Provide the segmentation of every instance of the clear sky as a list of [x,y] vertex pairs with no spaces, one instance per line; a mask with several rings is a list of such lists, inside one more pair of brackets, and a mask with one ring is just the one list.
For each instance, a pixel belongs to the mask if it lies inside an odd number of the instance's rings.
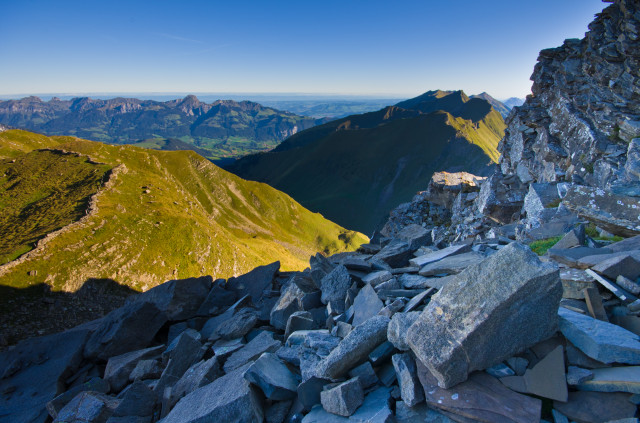
[[0,94],[127,92],[234,92],[354,94],[412,97],[430,89],[464,89],[469,95],[486,91],[500,100],[512,96],[524,97],[530,90],[530,77],[540,49],[559,46],[565,38],[582,38],[592,17],[607,5],[598,0],[410,0],[406,1],[350,0],[232,0],[172,1],[98,0],[0,0]]

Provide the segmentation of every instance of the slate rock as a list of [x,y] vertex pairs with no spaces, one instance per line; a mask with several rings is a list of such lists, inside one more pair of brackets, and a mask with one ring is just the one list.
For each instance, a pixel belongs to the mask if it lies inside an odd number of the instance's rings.
[[318,376],[322,378],[331,379],[336,379],[346,374],[349,370],[365,361],[370,353],[379,345],[386,341],[387,327],[391,319],[383,316],[374,316],[363,323],[357,326],[331,351],[329,355],[320,362],[318,366]]
[[417,376],[417,371],[414,359],[413,359],[409,353],[404,353],[402,354],[396,354],[392,357],[392,361],[401,392],[401,398],[407,406],[412,407],[424,401],[424,392]]
[[516,392],[527,393],[564,402],[567,400],[568,393],[566,382],[563,347],[560,345],[550,353],[542,360],[531,369],[527,369],[523,376],[509,376],[501,378],[500,381],[508,387]]
[[611,244],[606,247],[613,252],[626,252],[636,250],[640,250],[640,235],[636,235]]
[[397,268],[405,266],[411,256],[411,250],[408,243],[398,239],[394,239],[373,256],[372,260],[378,260],[387,264],[393,268]]
[[626,366],[624,367],[615,367],[595,369],[591,370],[592,378],[581,383],[577,384],[577,389],[584,391],[613,392],[624,392],[640,394],[640,366]]
[[190,393],[180,400],[167,416],[163,419],[161,423],[189,423],[212,422],[234,422],[238,423],[263,421],[264,415],[259,395],[242,375],[250,365],[246,364],[234,370],[206,385]]
[[171,408],[183,397],[199,388],[212,382],[223,374],[220,365],[218,357],[214,357],[204,360],[192,365],[175,384],[171,390],[171,395],[169,403]]
[[385,341],[377,347],[369,354],[368,358],[372,365],[377,366],[382,364],[386,361],[391,358],[391,357],[395,351],[395,348],[391,342]]
[[321,398],[320,396],[324,386],[331,382],[328,380],[315,377],[310,377],[310,378],[300,383],[296,389],[298,397],[298,399],[306,411],[311,410],[316,404],[320,404]]
[[292,406],[293,402],[291,401],[283,401],[279,402],[275,402],[273,403],[265,409],[265,414],[264,418],[266,423],[283,423],[287,417]]
[[536,255],[527,247],[513,242],[479,264],[471,266],[457,276],[433,297],[418,319],[408,330],[407,343],[422,363],[426,365],[438,380],[441,387],[450,387],[465,380],[470,372],[487,368],[551,336],[557,329],[557,311],[562,292],[558,269],[555,265],[541,263]]
[[399,350],[404,351],[408,351],[410,348],[406,341],[406,337],[409,327],[413,325],[420,315],[420,312],[409,312],[405,313],[397,313],[393,315],[390,321],[387,332],[387,339]]
[[584,299],[584,289],[589,288],[596,288],[597,286],[594,278],[585,272],[584,270],[568,268],[560,269],[560,277],[563,288],[563,298],[574,299]]
[[372,268],[371,263],[362,258],[354,257],[350,257],[352,258],[348,258],[341,263],[349,270],[353,270],[365,272],[370,272]]
[[395,235],[395,239],[397,239],[405,242],[408,244],[410,251],[414,251],[423,246],[430,245],[433,243],[431,232],[419,225],[415,224],[411,224],[406,226]]
[[419,306],[435,293],[435,288],[429,288],[420,293],[409,300],[403,309],[404,313],[410,312]]
[[573,421],[589,423],[599,423],[634,417],[636,412],[636,406],[629,401],[631,394],[619,393],[609,393],[578,391],[576,392],[570,392],[567,402],[553,401],[554,408]]
[[471,251],[471,245],[465,244],[459,245],[453,245],[443,249],[427,253],[416,257],[410,260],[409,261],[412,266],[417,266],[421,268],[428,264],[436,262],[443,259],[447,257],[465,253]]
[[321,283],[323,278],[330,273],[331,273],[336,266],[320,253],[315,254],[317,255],[310,257],[310,275],[315,284],[317,289],[321,289]]
[[178,280],[171,280],[166,282],[138,295],[135,300],[137,302],[146,302],[154,304],[162,312],[166,315],[168,320],[186,320],[196,315],[198,310],[207,297],[212,287],[213,281],[212,276],[204,276]]
[[192,333],[189,331],[185,331],[168,346],[164,354],[168,358],[168,362],[154,390],[159,397],[162,397],[166,388],[174,386],[191,366],[202,358],[204,351],[198,337],[198,332]]
[[362,323],[378,313],[384,305],[370,284],[366,284],[360,291],[356,297],[353,304],[354,310],[354,315],[352,324],[356,326]]
[[431,407],[450,413],[450,417],[459,417],[462,422],[483,421],[481,422],[530,423],[539,422],[542,404],[540,400],[516,393],[507,388],[496,379],[484,372],[478,372],[471,374],[467,380],[450,389],[445,389],[440,387],[436,378],[420,361],[416,361],[418,377],[423,387],[427,404]]
[[300,289],[296,283],[289,283],[283,290],[278,300],[270,313],[270,324],[277,329],[281,330],[285,330],[289,316],[295,312],[300,311],[301,309],[299,301],[304,296],[304,291]]
[[443,258],[443,259],[426,265],[419,270],[419,275],[424,276],[447,275],[457,274],[471,265],[479,263],[487,257],[483,254],[471,251],[467,253],[459,254]]
[[244,346],[229,356],[224,365],[224,369],[225,373],[228,373],[259,357],[266,352],[276,352],[282,343],[274,338],[272,333],[267,331],[263,331]]
[[398,279],[399,283],[401,284],[403,288],[408,289],[426,289],[430,287],[429,282],[430,278],[427,278],[423,276],[405,273],[401,275]]
[[165,348],[164,345],[148,348],[142,350],[134,351],[117,356],[111,357],[107,363],[104,373],[104,378],[109,384],[113,392],[119,392],[129,383],[130,375],[140,361],[152,357],[159,356]]
[[99,423],[105,423],[113,413],[121,401],[101,393],[88,391],[80,393],[75,397],[59,412],[57,417],[54,419],[54,423],[82,422]]
[[228,357],[241,348],[245,345],[242,338],[231,340],[219,340],[214,343],[211,348],[215,356],[219,359],[221,363],[225,362]]
[[258,315],[254,310],[248,309],[242,309],[236,313],[222,325],[217,330],[217,334],[223,339],[228,339],[226,340],[241,338],[250,332],[255,326],[258,321]]
[[603,248],[575,247],[577,248],[563,249],[558,249],[552,248],[547,251],[547,255],[553,260],[571,267],[577,267],[580,259],[587,257],[598,255],[604,255],[612,253],[611,249]]
[[86,358],[93,359],[106,360],[114,356],[148,347],[158,331],[167,322],[167,315],[159,309],[154,303],[135,301],[111,312],[98,322],[98,327],[85,344],[84,354]]
[[559,320],[559,327],[564,336],[576,347],[593,359],[605,363],[613,363],[640,364],[640,337],[616,325],[598,320],[562,307],[558,310]]
[[34,338],[23,341],[13,348],[0,353],[0,411],[0,417],[8,422],[43,422],[49,417],[45,405],[62,392],[61,388],[66,379],[74,374],[80,366],[82,359],[82,353],[85,341],[90,333],[90,328],[72,330],[52,335]]
[[420,404],[413,407],[410,407],[402,401],[398,401],[396,404],[396,423],[454,423],[454,420],[435,410],[430,408],[427,404]]
[[568,369],[566,377],[567,379],[567,384],[572,385],[578,385],[593,379],[594,376],[592,371],[575,366],[568,366]]
[[554,245],[554,249],[566,249],[576,247],[584,246],[586,238],[585,237],[585,229],[584,225],[580,225],[578,228],[574,228],[564,235],[563,238]]
[[306,293],[311,293],[319,290],[319,286],[316,283],[311,276],[310,272],[307,271],[303,272],[298,272],[293,275],[290,280],[290,283],[297,285],[299,289]]
[[105,394],[108,393],[110,388],[108,383],[101,378],[95,377],[86,382],[72,387],[65,392],[59,395],[47,403],[46,406],[47,410],[52,418],[55,419],[62,408],[68,404],[72,399],[80,393],[86,391],[91,391]]
[[393,420],[393,414],[391,410],[391,388],[385,387],[379,387],[366,394],[364,401],[354,414],[352,414],[349,420],[352,422],[361,423],[391,423]]
[[630,254],[613,257],[598,264],[591,269],[604,276],[614,280],[619,276],[634,280],[638,279],[640,276],[640,261],[637,260]]
[[309,330],[314,329],[315,323],[312,316],[310,312],[306,311],[300,311],[296,312],[289,316],[288,321],[286,326],[285,335],[284,339],[286,340],[290,334],[296,331],[301,330]]
[[224,325],[238,312],[244,308],[252,307],[253,303],[249,295],[245,295],[233,304],[223,313],[207,320],[200,331],[201,335],[205,340],[212,338],[217,339],[218,335],[218,329]]
[[244,375],[245,379],[259,387],[268,399],[277,401],[291,399],[295,398],[297,394],[297,387],[300,381],[298,376],[291,372],[285,364],[277,358],[276,354],[268,353],[264,353],[248,368]]
[[236,292],[237,298],[249,295],[254,304],[258,304],[262,297],[265,289],[270,288],[275,276],[280,268],[280,262],[277,261],[268,265],[256,267],[251,271],[246,274],[236,277],[230,278],[227,282],[227,289],[231,291]]
[[321,300],[323,304],[329,304],[329,302],[334,302],[337,304],[341,304],[341,308],[340,312],[344,311],[344,299],[348,290],[352,283],[351,278],[345,266],[339,265],[328,274],[321,280],[321,289],[322,293]]
[[136,381],[124,393],[119,404],[113,411],[112,418],[125,417],[152,417],[156,403],[156,396],[142,381]]
[[387,270],[381,270],[373,272],[368,274],[362,278],[362,283],[370,285],[374,287],[393,278],[393,276],[391,272]]
[[629,279],[623,275],[619,275],[616,279],[616,282],[618,286],[630,293],[637,296],[640,295],[640,284]]
[[217,279],[213,284],[207,296],[200,306],[196,314],[199,316],[208,316],[220,310],[229,308],[236,300],[236,293],[225,289],[223,285],[227,282],[222,279]]
[[357,377],[364,390],[374,385],[378,382],[377,376],[370,362],[367,361],[349,371],[349,378],[355,378]]
[[510,376],[514,376],[516,375],[514,370],[502,363],[499,363],[485,370],[487,373],[496,378],[501,378]]
[[364,401],[364,393],[360,383],[357,378],[353,378],[345,382],[341,383],[336,386],[321,392],[321,403],[326,412],[342,416],[351,416],[355,411]]

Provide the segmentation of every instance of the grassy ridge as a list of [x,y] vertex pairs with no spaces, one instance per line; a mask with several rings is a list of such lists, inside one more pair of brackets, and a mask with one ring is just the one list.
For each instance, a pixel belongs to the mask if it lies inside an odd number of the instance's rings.
[[[227,277],[245,272],[259,265],[280,260],[284,269],[301,269],[307,265],[309,255],[319,251],[331,253],[355,248],[367,239],[361,234],[346,230],[305,209],[288,196],[264,184],[245,181],[217,167],[192,151],[157,151],[129,146],[114,146],[67,137],[54,137],[45,139],[33,134],[34,139],[58,144],[58,148],[83,154],[114,169],[114,175],[97,196],[97,211],[80,224],[50,240],[35,257],[10,268],[6,273],[0,275],[0,284],[19,287],[45,282],[57,289],[76,291],[88,278],[111,279],[139,290],[144,290],[171,278],[210,274],[216,277]],[[0,134],[0,144],[3,148],[19,139],[29,138],[29,133],[21,131],[8,131]]]

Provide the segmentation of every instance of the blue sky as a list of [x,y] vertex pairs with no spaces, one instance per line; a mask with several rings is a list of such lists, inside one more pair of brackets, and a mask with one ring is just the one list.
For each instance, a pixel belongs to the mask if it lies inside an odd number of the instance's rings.
[[486,91],[500,99],[528,94],[531,86],[530,77],[540,49],[559,46],[565,38],[582,38],[592,17],[607,5],[598,0],[479,1],[475,0],[440,1],[426,0],[392,2],[372,0],[278,1],[192,1],[0,0],[0,94],[127,92],[217,92],[353,94],[408,97],[433,89],[463,89],[470,94]]

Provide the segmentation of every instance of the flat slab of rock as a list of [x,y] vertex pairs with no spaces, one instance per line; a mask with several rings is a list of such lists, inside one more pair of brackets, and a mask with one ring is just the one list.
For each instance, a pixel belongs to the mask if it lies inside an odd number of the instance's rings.
[[337,379],[344,375],[351,369],[367,360],[368,355],[379,345],[386,341],[387,337],[387,329],[390,319],[384,316],[374,316],[363,323],[355,327],[345,338],[341,340],[337,347],[332,350],[329,355],[318,364],[318,377],[328,379]]
[[484,369],[508,358],[554,334],[557,329],[557,310],[562,294],[562,289],[557,266],[541,263],[537,256],[526,246],[513,242],[482,262],[469,267],[458,275],[433,297],[418,319],[408,330],[407,343],[422,363],[426,365],[439,382],[441,387],[450,387],[465,380],[470,372]]
[[378,271],[372,272],[362,278],[362,283],[369,284],[374,287],[389,280],[393,278],[392,273],[387,270],[382,270]]
[[192,392],[180,400],[167,416],[161,421],[165,423],[230,422],[263,422],[263,412],[260,398],[243,375],[249,365],[245,365]]
[[436,262],[428,264],[421,268],[419,272],[420,276],[450,275],[459,273],[471,265],[476,264],[482,261],[486,258],[485,255],[473,251],[471,252],[450,256]]
[[554,401],[553,405],[555,409],[567,417],[572,421],[576,421],[590,423],[597,423],[614,421],[622,419],[634,417],[636,412],[636,405],[629,401],[631,394],[619,393],[607,393],[579,391],[577,392],[570,392],[568,402],[564,402]]
[[586,273],[584,270],[568,268],[564,268],[560,270],[560,277],[563,287],[563,298],[576,299],[584,299],[584,294],[583,290],[586,288],[596,288],[595,278]]
[[577,385],[578,389],[584,391],[613,392],[624,392],[640,394],[640,366],[628,366],[624,367],[616,367],[596,369],[591,370],[593,378]]
[[425,289],[431,287],[429,283],[431,278],[427,278],[423,276],[412,274],[405,273],[399,276],[398,280],[404,289]]
[[527,369],[523,376],[508,376],[500,379],[501,382],[511,389],[517,392],[533,394],[539,396],[565,402],[568,397],[568,393],[566,381],[564,359],[564,352],[562,346],[558,346],[542,360],[531,369]]
[[624,255],[613,257],[598,264],[592,267],[592,270],[608,278],[615,280],[619,275],[635,281],[640,275],[640,261],[636,259],[637,254],[624,254]]
[[336,386],[321,392],[321,403],[325,411],[334,414],[347,417],[352,415],[356,410],[364,401],[364,393],[358,378],[353,378]]
[[420,247],[423,246],[432,244],[431,232],[427,230],[421,226],[416,224],[410,224],[398,232],[394,238],[407,242],[411,251],[414,251]]
[[276,401],[291,399],[296,398],[299,381],[298,376],[291,372],[285,364],[277,358],[276,354],[268,353],[264,353],[248,368],[244,375],[247,380],[260,388],[268,399]]
[[436,262],[445,258],[451,256],[464,253],[471,251],[471,245],[463,244],[461,245],[455,245],[436,251],[419,256],[414,258],[409,261],[412,266],[417,266],[421,268],[426,265],[430,263]]
[[140,360],[160,355],[165,348],[163,344],[162,346],[153,347],[141,350],[129,352],[119,356],[111,357],[107,363],[104,373],[104,377],[114,392],[118,392],[124,388],[129,382],[130,375]]
[[171,389],[171,395],[170,402],[172,407],[183,397],[199,388],[208,384],[222,375],[218,358],[214,356],[210,359],[199,362],[190,367]]
[[571,267],[578,267],[579,260],[585,257],[600,255],[610,254],[612,251],[606,248],[575,247],[577,248],[563,249],[558,249],[552,248],[548,250],[547,255],[553,260]]
[[274,338],[272,333],[267,331],[263,331],[244,346],[229,356],[224,365],[224,370],[226,374],[242,366],[250,361],[255,360],[266,352],[275,352],[281,347],[282,343]]
[[451,389],[445,389],[438,386],[438,381],[421,362],[417,362],[418,377],[424,389],[427,404],[434,408],[448,412],[458,418],[463,422],[471,421],[516,423],[539,423],[542,404],[540,400],[513,392],[500,383],[497,379],[483,372],[478,372],[471,375],[468,380]]
[[101,393],[88,391],[90,392],[82,392],[75,397],[59,412],[57,417],[53,423],[80,422],[105,422],[113,413],[120,403],[120,400]]
[[382,301],[379,298],[372,286],[367,283],[360,291],[353,302],[354,314],[352,325],[356,326],[362,323],[378,313],[382,309],[383,305]]
[[598,320],[586,315],[561,307],[558,311],[559,319],[559,327],[564,336],[574,345],[588,356],[602,363],[613,363],[640,364],[640,337],[616,325]]
[[614,252],[626,252],[634,250],[640,250],[640,234],[632,237],[610,244],[607,248]]

